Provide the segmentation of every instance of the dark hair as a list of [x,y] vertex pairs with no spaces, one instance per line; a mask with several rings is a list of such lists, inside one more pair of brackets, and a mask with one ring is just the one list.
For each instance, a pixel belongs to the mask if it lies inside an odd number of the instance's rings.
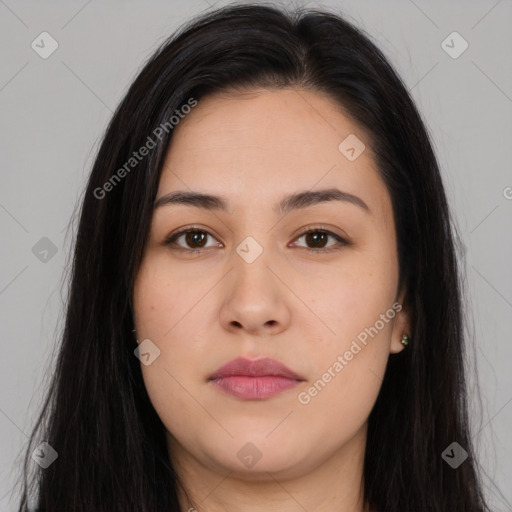
[[[80,212],[65,325],[53,379],[25,456],[23,489],[19,511],[26,511],[31,491],[38,492],[37,512],[179,511],[178,493],[179,483],[167,450],[164,426],[150,402],[134,350],[138,346],[132,334],[132,297],[134,281],[146,242],[162,166],[172,134],[168,121],[183,105],[216,92],[240,89],[301,87],[328,94],[368,133],[370,144],[392,200],[398,243],[400,282],[406,289],[405,305],[411,313],[411,344],[402,352],[390,356],[384,381],[369,420],[364,467],[364,496],[372,510],[395,512],[482,512],[486,509],[469,432],[467,417],[461,289],[453,227],[438,166],[426,128],[406,88],[379,49],[364,33],[335,13],[310,9],[291,12],[264,5],[239,5],[216,9],[182,27],[149,59],[129,89],[108,126],[90,176]],[[56,462],[29,478],[29,469],[36,467],[30,457],[38,432],[59,454]],[[453,470],[440,455],[454,440],[468,452],[470,458]],[[156,146],[131,170],[113,183],[112,178],[137,150],[147,143],[150,137]],[[166,134],[155,138],[155,130],[167,122]]]

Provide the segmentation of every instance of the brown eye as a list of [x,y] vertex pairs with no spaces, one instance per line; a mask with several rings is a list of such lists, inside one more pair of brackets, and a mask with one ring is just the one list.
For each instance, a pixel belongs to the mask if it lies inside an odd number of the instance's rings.
[[189,231],[185,233],[185,241],[189,246],[196,247],[196,243],[201,248],[205,246],[208,234],[205,234],[205,232],[197,231]]
[[[329,231],[318,229],[312,229],[301,234],[297,239],[304,238],[306,245],[305,250],[312,252],[327,252],[339,249],[343,246],[348,244],[347,241],[338,235]],[[338,243],[327,245],[329,238],[335,239]]]
[[[179,249],[185,250],[190,249],[191,251],[196,250],[200,250],[204,248],[207,248],[206,244],[208,236],[214,237],[206,231],[197,229],[187,229],[174,234],[165,241],[166,246],[172,244],[177,245]],[[183,237],[184,239],[184,245],[176,242]]]
[[[311,229],[301,234],[296,240],[304,238],[307,246],[295,245],[298,247],[302,247],[307,251],[314,253],[323,253],[340,249],[349,243],[338,235],[329,231],[316,228],[318,229]],[[210,247],[223,246],[220,244],[206,245],[208,237],[214,238],[209,232],[199,229],[188,228],[172,235],[163,243],[166,245],[173,245],[176,249],[190,252],[199,251]],[[335,243],[328,245],[330,239],[335,240]],[[183,238],[181,244],[177,241]]]
[[329,236],[327,233],[323,232],[315,231],[317,232],[310,232],[304,235],[306,241],[308,245],[311,244],[315,248],[324,248],[328,240]]

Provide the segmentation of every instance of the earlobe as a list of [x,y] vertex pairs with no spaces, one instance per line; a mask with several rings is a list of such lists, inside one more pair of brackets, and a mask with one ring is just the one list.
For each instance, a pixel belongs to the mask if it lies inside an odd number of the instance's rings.
[[391,353],[395,354],[400,352],[405,349],[410,342],[411,341],[409,336],[407,333],[403,333],[400,339],[395,336],[394,335],[391,344],[390,349],[390,353]]
[[396,315],[394,324],[391,336],[390,353],[398,353],[405,349],[411,342],[410,334],[411,330],[409,308],[403,304],[404,296],[404,289],[400,295],[398,303],[402,305],[402,307]]

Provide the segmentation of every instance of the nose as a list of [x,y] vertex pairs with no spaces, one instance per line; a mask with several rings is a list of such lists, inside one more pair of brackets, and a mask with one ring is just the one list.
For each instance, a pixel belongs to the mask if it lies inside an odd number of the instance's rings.
[[235,252],[233,256],[233,263],[234,267],[227,277],[224,287],[225,299],[220,310],[220,322],[225,329],[235,333],[244,332],[259,336],[275,335],[287,329],[291,319],[291,313],[288,301],[291,294],[285,284],[286,276],[279,276],[279,270],[272,265],[267,256],[266,250],[259,257],[250,263],[246,261]]

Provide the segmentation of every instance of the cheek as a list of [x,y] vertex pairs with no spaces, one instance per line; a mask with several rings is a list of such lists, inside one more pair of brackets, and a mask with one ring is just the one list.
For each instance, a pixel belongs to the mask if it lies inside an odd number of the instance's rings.
[[[361,341],[364,341],[364,333],[378,322],[377,328],[381,339],[389,336],[395,313],[385,314],[394,304],[397,283],[398,271],[392,254],[386,257],[377,257],[377,255],[357,253],[337,268],[331,269],[330,273],[315,278],[316,286],[308,288],[306,280],[302,290],[303,296],[308,297],[318,320],[318,326],[310,325],[316,330],[322,333],[322,342],[327,352],[340,351],[349,346],[351,341],[361,334]],[[382,314],[386,315],[384,322],[380,320]]]
[[[396,314],[395,293],[398,271],[392,253],[387,259],[377,258],[368,254],[354,259],[351,265],[347,265],[336,275],[331,275],[330,286],[321,286],[311,299],[315,311],[323,322],[311,325],[311,329],[322,336],[309,337],[310,342],[305,351],[313,362],[315,374],[309,383],[300,390],[304,393],[298,398],[310,418],[323,418],[325,428],[332,430],[332,435],[343,424],[349,431],[357,429],[367,418],[377,398],[389,356],[392,330]],[[313,419],[311,428],[321,428],[319,420]],[[329,411],[330,420],[326,422],[325,411]]]
[[198,277],[198,273],[173,270],[165,258],[150,253],[145,257],[135,281],[133,298],[138,341],[149,339],[158,347],[159,355],[150,365],[144,365],[141,361],[141,369],[144,383],[153,406],[168,429],[181,429],[181,420],[185,421],[186,415],[172,414],[173,410],[183,410],[184,406],[191,413],[190,407],[194,404],[186,390],[192,390],[191,381],[195,379],[194,386],[203,378],[206,344],[211,337],[207,334],[211,327],[211,322],[207,321],[206,317],[214,319],[214,315],[204,309],[207,302],[200,300],[212,286],[207,279]]
[[[319,432],[331,440],[333,448],[351,438],[365,423],[376,401],[382,382],[389,356],[390,338],[394,315],[385,315],[393,306],[382,297],[380,301],[363,294],[360,300],[352,294],[347,299],[347,306],[344,311],[341,303],[337,317],[333,311],[332,323],[335,327],[336,333],[331,342],[327,342],[328,336],[321,337],[322,347],[312,338],[310,346],[304,348],[314,369],[308,382],[298,391],[297,400],[300,410],[301,424],[306,431],[304,436],[313,436]],[[380,319],[383,313],[385,320]]]
[[193,269],[193,265],[185,267],[170,263],[168,258],[158,253],[154,254],[150,252],[146,257],[138,273],[134,288],[134,300],[135,318],[139,335],[160,340],[164,344],[180,329],[182,324],[187,322],[201,300],[213,285],[214,275],[210,280],[206,274]]
[[158,265],[158,260],[149,255],[143,261],[135,281],[133,298],[135,323],[137,328],[137,336],[138,342],[148,339],[158,348],[159,354],[150,365],[144,365],[141,360],[141,369],[145,385],[151,400],[158,413],[162,412],[162,405],[166,403],[172,403],[176,389],[172,364],[173,360],[180,357],[179,347],[174,347],[171,351],[166,339],[171,336],[173,325],[177,322],[174,318],[178,304],[173,299],[176,295],[176,286],[161,266]]

